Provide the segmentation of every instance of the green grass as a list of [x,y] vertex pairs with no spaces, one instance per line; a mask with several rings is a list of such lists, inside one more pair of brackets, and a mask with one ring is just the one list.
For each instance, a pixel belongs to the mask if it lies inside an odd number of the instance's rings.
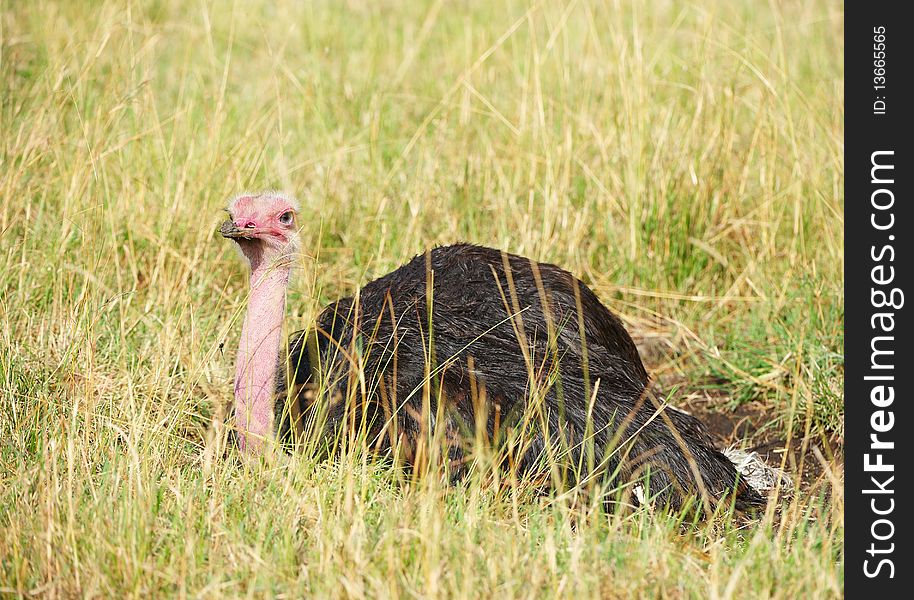
[[750,522],[724,516],[698,525],[647,510],[612,516],[575,498],[533,499],[523,487],[474,480],[452,489],[429,477],[414,481],[357,451],[334,463],[294,455],[256,466],[219,456],[209,423],[231,396],[232,362],[247,285],[242,263],[215,231],[227,198],[244,189],[282,188],[297,194],[303,204],[304,255],[290,295],[289,328],[302,328],[323,304],[390,270],[430,245],[465,239],[558,263],[584,278],[636,335],[662,337],[671,354],[651,369],[698,387],[711,380],[736,403],[761,402],[775,427],[798,446],[811,439],[843,437],[843,12],[834,3],[515,1],[447,3],[242,1],[0,2],[0,593],[58,596],[434,596],[782,597],[839,595],[843,579],[843,477],[840,465],[826,463],[826,478]]

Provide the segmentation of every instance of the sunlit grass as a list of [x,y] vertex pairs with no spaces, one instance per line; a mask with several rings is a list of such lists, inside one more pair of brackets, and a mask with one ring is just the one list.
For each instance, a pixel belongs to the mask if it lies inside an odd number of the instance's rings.
[[486,2],[159,2],[0,2],[0,592],[61,596],[186,595],[212,597],[254,595],[525,597],[544,595],[759,597],[839,594],[843,577],[843,481],[840,466],[827,463],[823,481],[753,521],[724,518],[694,525],[647,511],[614,515],[570,498],[537,499],[523,487],[474,480],[453,489],[429,477],[415,481],[356,450],[338,463],[282,455],[266,466],[248,465],[214,451],[210,422],[231,395],[232,363],[247,284],[242,264],[215,231],[227,198],[244,189],[285,188],[301,199],[304,249],[289,298],[289,329],[302,329],[321,307],[433,245],[466,239],[559,264],[583,278],[635,333],[662,337],[670,352],[652,368],[700,387],[711,380],[736,402],[764,402],[774,426],[796,446],[817,436],[841,440],[843,422],[843,12],[834,3]]

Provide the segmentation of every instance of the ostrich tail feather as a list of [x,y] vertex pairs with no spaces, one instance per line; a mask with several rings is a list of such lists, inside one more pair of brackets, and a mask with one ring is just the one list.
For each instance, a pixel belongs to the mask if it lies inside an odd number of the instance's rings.
[[794,489],[792,478],[782,470],[768,465],[758,453],[739,449],[731,446],[722,453],[734,464],[743,481],[760,493],[765,496],[777,487],[781,495],[790,495]]

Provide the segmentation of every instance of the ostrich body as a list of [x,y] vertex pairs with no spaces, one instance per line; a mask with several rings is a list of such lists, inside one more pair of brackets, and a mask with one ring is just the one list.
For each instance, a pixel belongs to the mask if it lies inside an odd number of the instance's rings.
[[649,378],[634,343],[622,325],[587,286],[561,268],[484,247],[462,244],[435,248],[322,310],[312,328],[292,334],[287,349],[281,348],[281,329],[292,257],[299,249],[294,202],[279,193],[239,196],[229,206],[230,220],[222,224],[221,235],[236,241],[251,267],[251,291],[240,342],[234,389],[237,439],[242,451],[258,454],[269,437],[290,438],[318,409],[323,411],[322,433],[329,439],[355,420],[381,452],[401,444],[409,461],[423,432],[443,427],[450,460],[458,473],[466,459],[464,440],[482,436],[489,441],[522,438],[505,459],[521,473],[544,472],[544,464],[560,456],[578,468],[574,480],[596,471],[623,484],[649,473],[646,493],[676,508],[690,495],[719,499],[733,495],[739,508],[764,504],[763,496],[739,478],[733,463],[716,448],[700,421],[682,412],[662,405],[649,391]]

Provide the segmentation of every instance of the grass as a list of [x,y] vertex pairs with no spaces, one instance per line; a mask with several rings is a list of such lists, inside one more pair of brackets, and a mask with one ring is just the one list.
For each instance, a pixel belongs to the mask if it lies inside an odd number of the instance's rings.
[[323,306],[434,244],[466,239],[560,264],[585,279],[637,336],[661,337],[670,349],[651,369],[695,387],[718,385],[734,404],[757,402],[793,446],[843,436],[843,13],[834,3],[517,1],[479,2],[233,2],[158,0],[100,3],[0,2],[0,594],[48,596],[454,596],[754,597],[837,596],[843,581],[843,478],[840,465],[827,463],[825,478],[749,522],[726,516],[699,524],[646,510],[617,515],[562,497],[533,500],[521,486],[494,486],[478,480],[450,489],[430,477],[404,482],[396,470],[357,451],[329,464],[298,454],[257,466],[213,457],[212,414],[231,397],[232,362],[245,295],[244,267],[215,231],[226,199],[242,189],[283,188],[302,199],[305,255],[290,294],[288,326],[302,328]]

